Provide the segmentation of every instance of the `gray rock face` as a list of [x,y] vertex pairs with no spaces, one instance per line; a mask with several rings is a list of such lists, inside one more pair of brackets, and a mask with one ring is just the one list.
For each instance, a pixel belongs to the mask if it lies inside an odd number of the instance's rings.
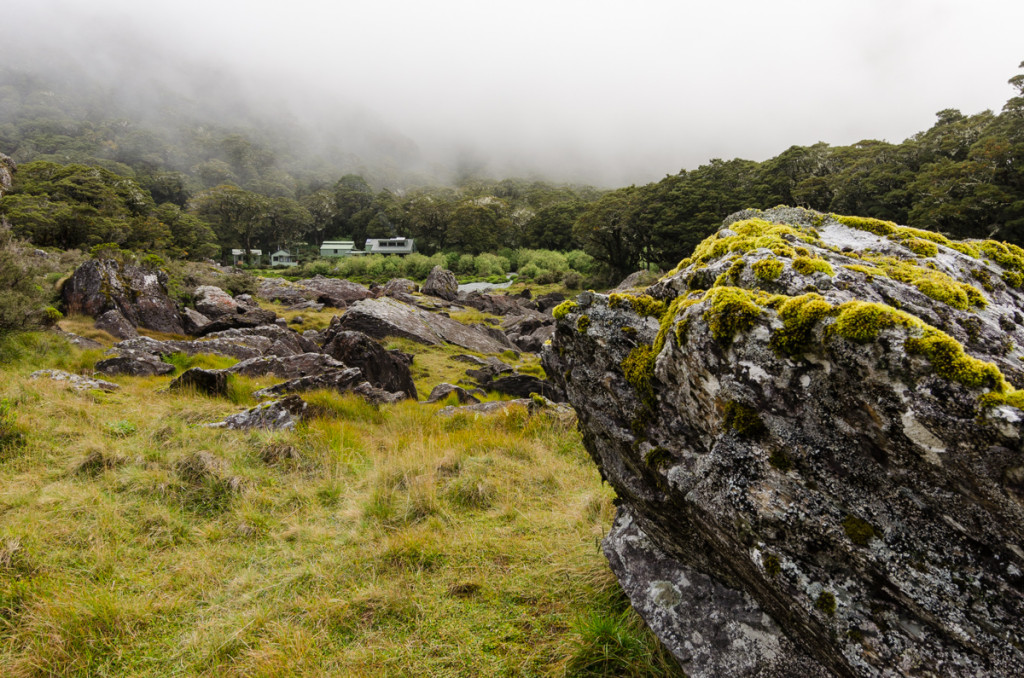
[[458,303],[485,312],[503,316],[521,314],[526,308],[520,304],[520,298],[507,295],[495,295],[478,292],[458,294]]
[[196,288],[194,292],[195,302],[195,310],[211,320],[216,320],[226,316],[236,315],[241,312],[238,303],[227,293],[220,288],[215,286],[204,285]]
[[351,367],[358,367],[362,372],[363,378],[372,385],[390,392],[402,392],[412,399],[419,397],[410,370],[413,356],[397,351],[386,350],[366,334],[342,330],[343,322],[335,317],[325,334],[324,353]]
[[117,310],[134,326],[175,334],[183,334],[184,330],[176,306],[166,293],[167,274],[162,271],[155,271],[131,265],[124,265],[112,259],[95,259],[83,263],[65,283],[62,289],[62,298],[67,314],[81,313],[95,318],[110,310]]
[[227,417],[224,421],[206,425],[211,428],[222,428],[243,430],[248,429],[261,429],[282,430],[293,429],[299,421],[306,416],[307,405],[299,396],[291,395],[281,399],[261,404],[243,412]]
[[408,279],[402,278],[396,278],[388,281],[383,287],[381,291],[382,295],[391,297],[407,303],[414,303],[415,299],[412,294],[418,291],[419,287],[416,283]]
[[40,378],[47,377],[54,381],[64,383],[71,389],[81,392],[92,390],[100,390],[110,392],[120,389],[118,385],[104,380],[86,377],[81,375],[72,374],[65,371],[53,369],[35,371],[29,375],[32,378]]
[[421,289],[423,294],[437,297],[449,301],[455,301],[458,297],[458,281],[453,273],[439,266],[435,266],[428,275]]
[[111,349],[110,353],[120,355],[127,352],[148,353],[157,356],[166,356],[174,353],[223,355],[241,360],[270,356],[286,356],[319,351],[315,343],[294,331],[273,325],[267,325],[254,328],[228,330],[210,335],[200,340],[176,340],[160,341],[144,336],[120,342]]
[[648,300],[583,293],[558,321],[553,344],[542,353],[546,372],[563,385],[578,414],[586,447],[621,501],[615,524],[603,550],[630,599],[690,676],[754,676],[1024,675],[1024,419],[1021,372],[1024,252],[990,243],[959,243],[869,220],[835,219],[806,210],[782,209],[736,214],[673,273],[648,290],[669,305],[663,314]]
[[95,328],[105,331],[114,337],[121,339],[129,339],[137,337],[138,333],[134,326],[117,310],[111,310],[104,313],[95,320]]
[[353,302],[374,297],[368,287],[343,279],[328,278],[319,276],[310,279],[299,280],[294,284],[308,291],[315,300],[328,306],[343,309]]
[[242,361],[227,369],[227,372],[239,374],[249,377],[257,377],[271,374],[283,379],[294,379],[315,375],[346,368],[345,364],[326,354],[310,352],[281,357],[273,356],[263,356]]
[[525,398],[533,394],[541,395],[555,402],[565,402],[566,397],[563,391],[557,386],[548,381],[530,375],[520,374],[514,374],[502,377],[488,383],[486,387],[491,390],[507,395],[511,395]]
[[473,327],[468,326],[450,318],[418,309],[388,297],[369,299],[354,303],[340,319],[340,329],[358,331],[378,339],[390,336],[404,337],[426,344],[435,345],[447,342],[469,349],[485,353],[498,353],[513,347],[507,339],[503,341]]
[[297,305],[308,301],[315,300],[316,294],[307,288],[280,278],[259,278],[256,295],[269,301],[276,301],[290,305]]
[[194,336],[199,335],[204,328],[211,323],[210,319],[193,309],[189,308],[185,308],[181,314],[182,325],[186,333]]
[[323,389],[344,392],[352,391],[355,387],[364,381],[362,373],[358,368],[341,368],[306,376],[297,377],[276,385],[262,389],[256,392],[256,397],[276,397],[287,394]]
[[174,366],[161,360],[155,355],[150,353],[134,351],[125,351],[117,356],[98,361],[95,366],[95,370],[103,375],[114,376],[120,375],[131,376],[156,376],[168,374],[175,370]]

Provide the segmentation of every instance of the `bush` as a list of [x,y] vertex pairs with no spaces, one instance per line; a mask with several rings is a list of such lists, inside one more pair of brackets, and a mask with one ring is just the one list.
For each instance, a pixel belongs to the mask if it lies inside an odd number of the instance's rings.
[[573,271],[566,274],[565,275],[562,281],[566,288],[573,290],[577,290],[582,289],[583,278],[578,272]]
[[5,225],[0,225],[0,334],[16,330],[29,329],[47,324],[52,315],[41,310],[49,300],[42,283],[45,274],[36,267],[33,261],[13,239],[10,230]]
[[520,266],[524,266],[532,264],[540,269],[552,271],[565,271],[569,269],[569,265],[565,255],[559,252],[548,250],[533,250],[521,249],[518,253],[518,257]]
[[475,256],[474,266],[476,275],[485,277],[488,276],[502,276],[508,273],[511,264],[508,260],[493,254],[485,253]]
[[540,270],[536,265],[531,263],[520,268],[518,272],[520,280],[533,280],[540,274]]
[[584,275],[592,273],[595,267],[596,261],[592,256],[581,250],[573,250],[565,254],[566,260],[570,268]]

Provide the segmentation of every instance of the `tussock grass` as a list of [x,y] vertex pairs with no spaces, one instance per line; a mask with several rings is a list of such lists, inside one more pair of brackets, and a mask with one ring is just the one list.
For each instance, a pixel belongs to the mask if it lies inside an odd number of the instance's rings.
[[89,364],[89,356],[33,335],[0,345],[19,359],[0,368],[4,426],[22,436],[0,452],[0,676],[489,675],[672,675],[651,636],[625,604],[596,545],[611,521],[613,496],[589,461],[575,429],[519,408],[495,417],[437,417],[438,407],[409,401],[376,409],[351,396],[320,392],[305,395],[317,415],[289,432],[240,432],[200,427],[243,408],[228,398],[210,398],[165,390],[171,377],[117,378],[122,390],[109,394],[78,394],[50,381],[27,379],[29,368]]

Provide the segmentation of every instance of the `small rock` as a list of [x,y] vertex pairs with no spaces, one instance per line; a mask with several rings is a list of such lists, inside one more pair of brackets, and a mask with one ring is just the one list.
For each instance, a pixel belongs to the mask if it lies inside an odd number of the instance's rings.
[[428,275],[421,289],[423,294],[438,297],[448,301],[455,301],[458,297],[458,282],[454,274],[450,271],[439,266],[435,266]]
[[82,392],[89,390],[99,390],[110,392],[120,389],[118,385],[110,382],[98,379],[72,374],[62,370],[51,369],[35,371],[30,374],[30,378],[34,378],[49,377],[52,381],[63,382],[70,388],[77,391]]

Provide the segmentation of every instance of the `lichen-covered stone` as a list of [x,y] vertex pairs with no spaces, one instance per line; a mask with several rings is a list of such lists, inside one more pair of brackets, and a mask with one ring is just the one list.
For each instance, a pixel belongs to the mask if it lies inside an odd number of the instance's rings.
[[[691,676],[1024,675],[1024,445],[1022,346],[1024,310],[1024,293],[1002,281],[1024,271],[1024,250],[999,243],[950,241],[940,235],[874,220],[845,219],[794,208],[734,214],[677,269],[646,291],[669,306],[660,319],[599,294],[584,293],[560,315],[553,343],[542,355],[546,372],[563,385],[580,419],[586,447],[619,497],[619,514],[603,548],[629,598]],[[780,275],[768,274],[753,264],[771,257],[783,265]],[[589,317],[587,332],[578,332],[578,320]]]
[[458,295],[458,282],[454,274],[450,271],[435,265],[428,275],[421,289],[423,294],[438,297],[447,301],[453,301],[457,299]]
[[121,263],[112,259],[93,259],[82,264],[63,285],[61,292],[66,314],[82,314],[97,317],[110,310],[118,310],[133,326],[182,335],[184,330],[177,308],[167,293],[167,274],[163,271],[149,269]]

